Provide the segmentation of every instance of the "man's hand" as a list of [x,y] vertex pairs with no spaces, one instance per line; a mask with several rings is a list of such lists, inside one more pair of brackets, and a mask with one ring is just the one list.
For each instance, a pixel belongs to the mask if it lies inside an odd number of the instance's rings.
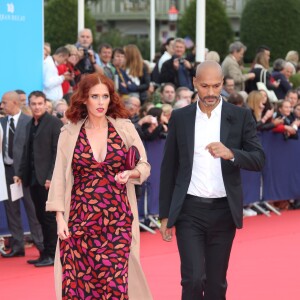
[[22,182],[21,178],[17,176],[13,176],[14,183],[21,184]]
[[167,224],[168,220],[169,219],[165,218],[161,220],[161,225],[160,230],[163,240],[167,242],[171,242],[172,241],[173,233],[173,228],[167,228]]
[[285,132],[286,132],[288,136],[293,135],[295,135],[297,131],[291,126],[290,125],[286,125],[284,126]]
[[279,125],[279,124],[283,124],[284,122],[284,120],[283,119],[278,117],[278,118],[273,119],[272,122],[273,123],[275,127]]
[[175,70],[178,70],[179,68],[179,59],[177,58],[176,57],[173,61],[173,66]]
[[229,160],[234,158],[234,156],[233,152],[220,142],[211,142],[213,143],[208,144],[205,149],[207,149],[211,155],[215,158],[222,158],[225,160]]
[[191,63],[187,60],[185,58],[184,60],[184,65],[186,69],[191,69],[192,67]]
[[45,182],[45,186],[44,184],[46,190],[49,190],[51,182],[50,180],[46,180]]
[[251,72],[247,74],[248,81],[249,80],[253,80],[255,77],[255,73]]

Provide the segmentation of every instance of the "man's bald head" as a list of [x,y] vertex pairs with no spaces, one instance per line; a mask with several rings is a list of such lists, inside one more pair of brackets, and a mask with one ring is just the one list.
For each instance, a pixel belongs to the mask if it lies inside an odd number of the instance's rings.
[[14,115],[19,113],[20,109],[20,99],[18,93],[17,93],[14,91],[10,91],[3,94],[1,102],[1,106],[5,114],[10,115]]
[[207,60],[198,65],[196,71],[196,77],[202,76],[200,75],[208,69],[213,69],[217,71],[220,75],[220,77],[223,77],[223,73],[220,64],[215,61],[211,60]]

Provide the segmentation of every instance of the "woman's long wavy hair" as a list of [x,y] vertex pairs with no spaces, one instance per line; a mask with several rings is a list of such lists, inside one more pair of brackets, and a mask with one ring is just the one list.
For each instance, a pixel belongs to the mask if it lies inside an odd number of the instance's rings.
[[129,71],[129,75],[131,75],[135,77],[142,77],[143,75],[143,68],[144,64],[142,56],[137,46],[132,44],[129,44],[124,47],[125,54],[126,60],[126,69],[130,70]]
[[86,105],[83,103],[88,100],[89,92],[91,88],[98,84],[103,84],[107,86],[109,93],[110,97],[110,101],[107,112],[107,116],[114,118],[128,118],[129,114],[124,105],[122,101],[117,93],[114,88],[114,82],[110,79],[104,75],[97,73],[87,74],[82,76],[77,89],[71,97],[70,107],[66,112],[67,119],[76,124],[79,120],[87,118],[88,113]]

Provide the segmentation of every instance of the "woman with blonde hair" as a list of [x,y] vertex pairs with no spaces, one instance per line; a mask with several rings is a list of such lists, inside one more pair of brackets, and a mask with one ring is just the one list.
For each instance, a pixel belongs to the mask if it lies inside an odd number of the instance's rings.
[[149,87],[150,83],[150,75],[148,67],[144,62],[140,51],[136,45],[130,44],[124,47],[126,62],[125,64],[126,72],[131,79],[133,84],[129,84],[131,85],[126,87],[131,94],[138,97],[142,104],[147,100],[148,96],[147,91]]
[[285,60],[292,63],[293,64],[295,68],[297,68],[299,61],[299,53],[297,51],[293,50],[289,51],[288,50],[287,56],[286,54]]
[[260,91],[252,91],[249,95],[247,101],[248,108],[252,110],[252,114],[256,122],[257,128],[257,130],[261,131],[264,130],[270,130],[272,129],[279,124],[283,122],[282,121],[278,119],[273,119],[273,115],[274,111],[272,108],[268,109],[264,114],[265,103],[264,105],[265,99],[263,95]]

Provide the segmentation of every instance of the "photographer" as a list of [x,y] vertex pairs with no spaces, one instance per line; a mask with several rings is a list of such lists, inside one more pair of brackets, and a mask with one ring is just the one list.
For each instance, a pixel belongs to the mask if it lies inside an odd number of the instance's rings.
[[98,54],[94,52],[94,51],[92,47],[93,39],[91,30],[87,28],[86,28],[82,30],[81,30],[78,35],[78,41],[75,45],[77,48],[79,52],[79,61],[76,65],[76,67],[80,72],[82,74],[98,72],[102,74],[103,74],[103,69],[99,66],[100,62]]
[[67,118],[65,117],[65,113],[68,108],[68,106],[67,102],[63,99],[56,101],[54,105],[53,115],[60,119],[63,123],[63,124],[67,124],[69,122]]
[[174,84],[176,88],[181,87],[186,87],[193,91],[192,79],[195,75],[195,71],[191,63],[185,58],[185,54],[186,48],[184,40],[181,38],[176,38],[174,42],[174,54],[171,59],[167,60],[162,66],[160,77],[161,84],[162,83],[170,82]]

